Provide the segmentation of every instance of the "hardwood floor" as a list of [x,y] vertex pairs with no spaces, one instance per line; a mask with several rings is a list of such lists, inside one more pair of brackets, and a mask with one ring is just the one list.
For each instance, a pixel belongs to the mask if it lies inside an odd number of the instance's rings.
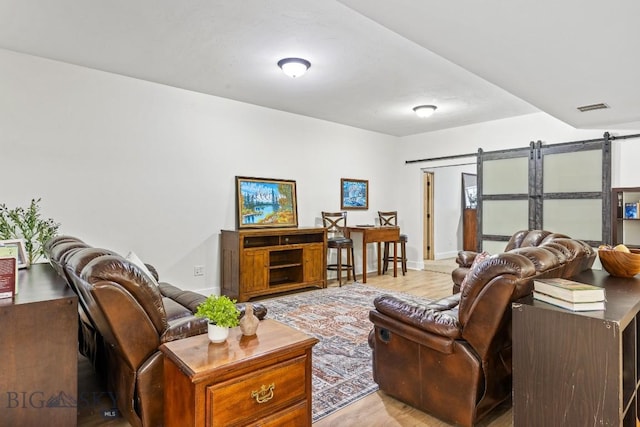
[[[344,426],[357,426],[361,425],[386,427],[401,426],[424,426],[441,427],[449,425],[378,391],[315,423],[313,427]],[[367,285],[435,299],[450,295],[452,283],[449,274],[432,271],[421,271],[409,270],[406,276],[393,277],[391,271],[382,276],[371,275],[367,277]],[[128,423],[121,418],[110,419],[104,417],[103,411],[109,408],[108,395],[96,396],[96,392],[104,392],[105,388],[97,380],[87,360],[80,356],[79,365],[79,396],[86,396],[92,399],[97,397],[97,402],[82,408],[79,398],[78,425],[90,427],[104,426],[115,427],[129,427]],[[504,404],[479,425],[485,427],[512,427],[512,412],[510,404]],[[336,281],[330,281],[329,287],[338,286]],[[358,286],[351,284],[342,286]]]
[[[370,427],[422,426],[437,427],[451,426],[449,424],[430,416],[387,395],[382,392],[378,391],[314,423],[313,427],[333,427],[366,425]],[[381,276],[367,276],[367,285],[390,290],[436,299],[450,295],[452,283],[450,274],[432,271],[421,271],[409,270],[406,276],[393,277],[391,273]],[[512,427],[512,412],[510,403],[504,403],[477,426],[488,427]],[[438,263],[436,270],[445,271],[444,263]],[[331,281],[328,286],[336,286]]]
[[116,413],[111,412],[115,405],[106,387],[94,372],[93,367],[88,359],[79,354],[78,357],[78,403],[77,414],[78,426],[87,427],[130,427],[129,423]]

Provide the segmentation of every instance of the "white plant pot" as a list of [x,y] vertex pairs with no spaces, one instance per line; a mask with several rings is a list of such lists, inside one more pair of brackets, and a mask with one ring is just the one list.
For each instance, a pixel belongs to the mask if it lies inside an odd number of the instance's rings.
[[229,327],[221,327],[211,323],[208,323],[208,336],[209,340],[213,343],[220,343],[225,342],[228,337],[229,333]]

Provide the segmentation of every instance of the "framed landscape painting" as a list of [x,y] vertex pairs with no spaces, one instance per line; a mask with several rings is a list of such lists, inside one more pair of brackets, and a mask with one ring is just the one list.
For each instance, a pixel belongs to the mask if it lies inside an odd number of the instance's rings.
[[357,209],[361,209],[365,210],[368,209],[368,180],[341,178],[341,209],[345,210],[350,209],[354,210]]
[[298,227],[296,188],[296,182],[291,180],[245,177],[236,176],[237,210],[237,225],[238,229],[247,228]]

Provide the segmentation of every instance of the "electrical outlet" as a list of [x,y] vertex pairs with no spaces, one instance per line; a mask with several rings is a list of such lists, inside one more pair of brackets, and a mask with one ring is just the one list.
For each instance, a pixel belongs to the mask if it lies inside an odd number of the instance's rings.
[[204,266],[202,265],[198,265],[194,266],[194,276],[204,276]]

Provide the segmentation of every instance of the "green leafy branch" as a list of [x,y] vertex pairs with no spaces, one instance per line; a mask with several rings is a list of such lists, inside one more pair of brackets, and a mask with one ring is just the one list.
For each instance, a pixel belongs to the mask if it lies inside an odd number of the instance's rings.
[[30,264],[35,262],[45,255],[44,244],[51,238],[56,235],[60,225],[50,218],[46,219],[42,218],[39,205],[41,199],[31,199],[30,205],[27,208],[19,207],[12,209],[7,208],[6,204],[0,204],[0,236],[3,240],[10,239],[23,239],[25,242],[25,249]]

